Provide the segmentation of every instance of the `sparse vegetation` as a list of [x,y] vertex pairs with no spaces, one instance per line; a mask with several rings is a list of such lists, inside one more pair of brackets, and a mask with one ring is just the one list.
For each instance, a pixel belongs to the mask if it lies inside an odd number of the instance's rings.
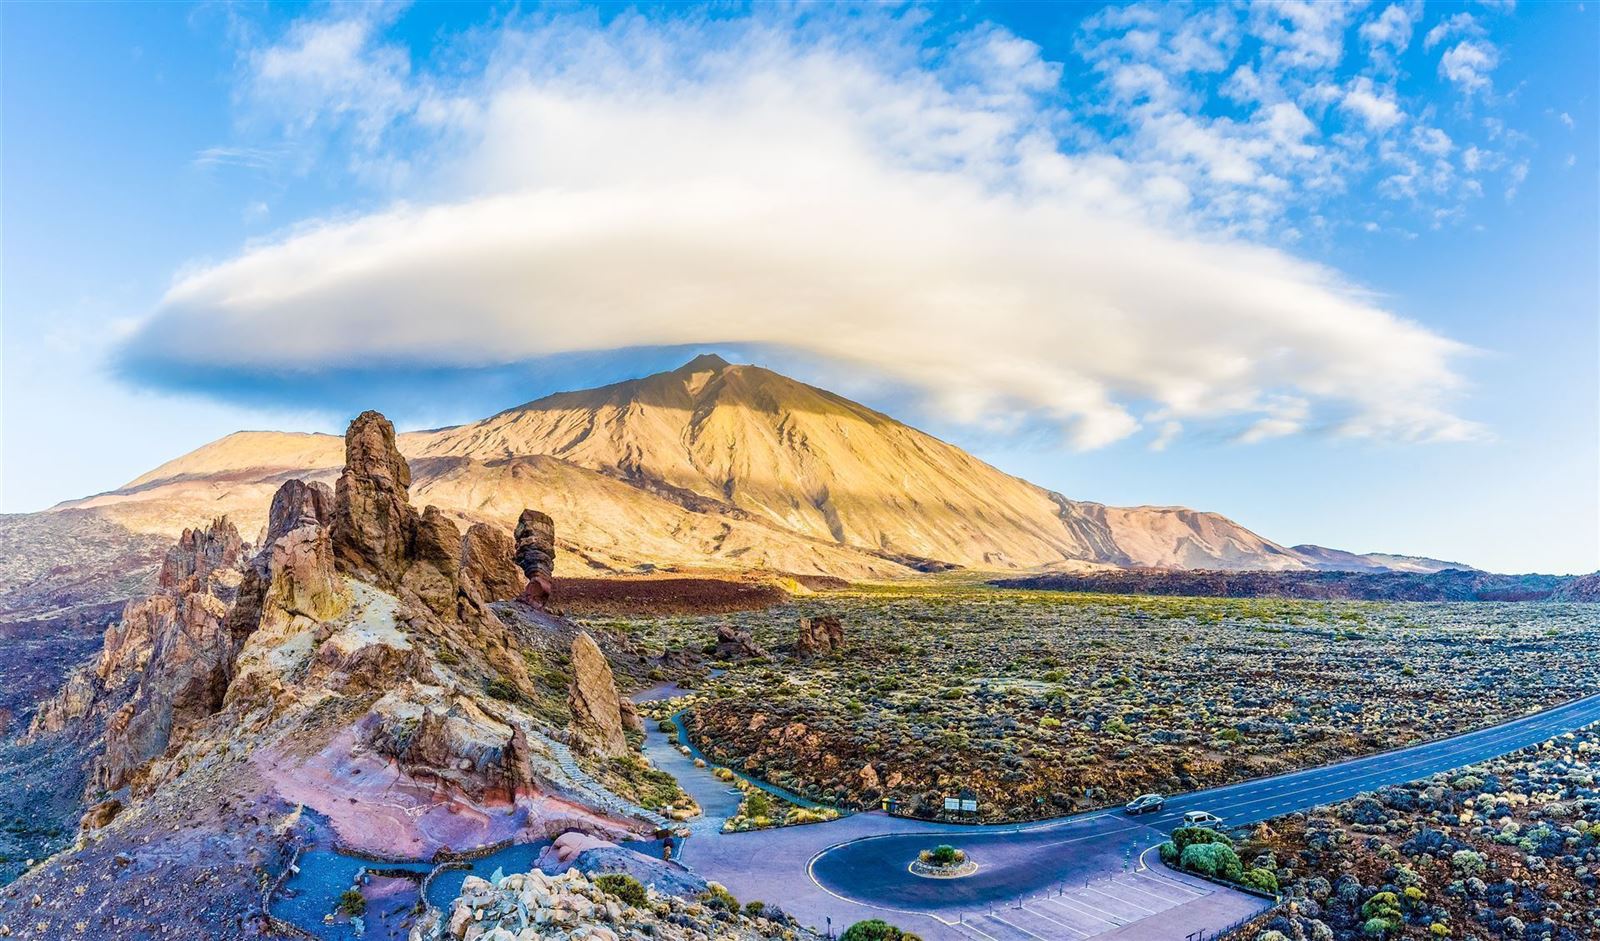
[[[1519,603],[1514,618],[1495,605],[1113,596],[998,589],[948,579],[942,582],[858,587],[734,616],[597,619],[593,626],[626,634],[647,653],[696,680],[697,694],[677,702],[697,743],[712,759],[822,803],[854,810],[894,799],[897,813],[937,818],[945,798],[970,788],[983,821],[1036,819],[1114,804],[1144,792],[1177,793],[1319,764],[1444,736],[1506,719],[1565,699],[1600,668],[1600,611],[1581,605]],[[800,616],[821,611],[841,616],[847,647],[840,656],[798,661],[786,655]],[[706,677],[701,645],[729,620],[775,655],[764,661],[736,662],[723,676]]]

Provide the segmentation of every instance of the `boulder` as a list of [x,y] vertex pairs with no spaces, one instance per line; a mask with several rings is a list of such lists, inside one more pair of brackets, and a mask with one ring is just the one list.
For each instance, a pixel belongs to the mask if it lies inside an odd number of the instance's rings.
[[723,624],[716,627],[716,644],[714,655],[718,660],[736,660],[763,659],[768,656],[767,651],[754,642],[750,632],[737,629],[731,625]]
[[800,619],[795,651],[796,656],[803,658],[833,654],[840,651],[843,646],[843,630],[841,622],[836,616],[826,615]]
[[477,523],[469,527],[462,539],[459,580],[463,587],[475,592],[486,602],[511,600],[521,594],[527,584],[527,578],[514,560],[516,547],[512,538],[501,528],[482,523]]
[[584,630],[574,638],[571,647],[572,680],[569,687],[569,704],[572,709],[572,730],[602,754],[612,756],[624,754],[627,750],[621,704],[612,671],[604,655],[590,634]]
[[124,805],[120,800],[113,798],[94,804],[80,819],[79,828],[84,831],[90,831],[100,829],[110,823],[122,810]]
[[411,478],[408,464],[396,448],[393,424],[376,411],[365,411],[352,422],[346,431],[346,463],[336,485],[331,530],[334,550],[340,569],[391,590],[399,584],[407,566],[408,549],[418,516],[410,504],[408,494]]
[[519,518],[515,532],[515,560],[528,582],[521,598],[528,604],[542,607],[551,594],[555,548],[554,522],[547,514],[531,509],[525,509]]

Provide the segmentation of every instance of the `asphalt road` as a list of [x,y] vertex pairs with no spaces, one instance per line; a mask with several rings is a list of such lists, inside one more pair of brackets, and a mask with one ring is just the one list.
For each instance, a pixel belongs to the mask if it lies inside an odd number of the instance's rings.
[[1180,826],[1186,810],[1205,810],[1222,817],[1228,826],[1239,826],[1342,801],[1385,785],[1405,783],[1502,755],[1600,721],[1600,695],[1595,695],[1483,730],[1355,760],[1173,797],[1161,813],[1131,817],[1116,811],[1075,816],[1022,827],[943,827],[939,838],[967,850],[980,867],[976,875],[956,880],[931,880],[912,875],[905,866],[932,841],[925,827],[855,839],[822,849],[809,864],[810,875],[823,889],[841,898],[892,909],[944,915],[1053,891],[1112,873]]

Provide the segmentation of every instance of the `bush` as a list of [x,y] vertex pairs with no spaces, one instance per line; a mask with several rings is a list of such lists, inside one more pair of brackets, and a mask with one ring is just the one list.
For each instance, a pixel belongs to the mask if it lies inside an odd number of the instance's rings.
[[1179,853],[1191,845],[1202,844],[1219,844],[1231,847],[1233,843],[1232,839],[1223,833],[1204,827],[1180,827],[1173,832],[1172,837]]
[[757,789],[751,791],[745,799],[744,804],[744,815],[751,818],[761,818],[770,817],[773,811],[773,807],[771,799],[764,791]]
[[[1363,927],[1364,933],[1380,935],[1398,931],[1404,921],[1398,896],[1394,893],[1385,891],[1375,894],[1362,906],[1361,913],[1363,918],[1367,919]],[[1373,930],[1375,925],[1379,927],[1378,931]]]
[[648,899],[644,888],[638,880],[627,874],[610,873],[597,876],[594,882],[602,891],[629,905],[642,908],[648,904]]
[[1245,886],[1276,895],[1279,891],[1278,879],[1273,871],[1263,868],[1252,868],[1244,873],[1239,881]]
[[759,917],[763,915],[766,909],[764,901],[754,900],[745,904],[744,910],[746,915],[752,917]]
[[922,854],[923,861],[936,866],[950,866],[960,862],[964,859],[964,854],[951,845],[947,844],[942,844],[930,850],[926,851]]
[[1479,876],[1484,872],[1486,865],[1482,856],[1475,851],[1462,849],[1453,853],[1451,857],[1451,864],[1456,872],[1464,876]]
[[1175,843],[1171,841],[1166,841],[1159,845],[1158,851],[1161,859],[1165,864],[1174,866],[1178,864],[1180,852]]
[[488,695],[497,700],[509,702],[518,702],[521,698],[520,694],[514,685],[503,679],[497,678],[490,681],[487,688]]
[[918,936],[902,930],[879,919],[870,919],[852,924],[840,937],[840,941],[921,941]]
[[707,908],[735,913],[739,912],[740,906],[736,898],[724,887],[716,883],[710,883],[706,891],[701,894],[700,900]]
[[1198,843],[1190,845],[1181,851],[1180,859],[1181,867],[1204,875],[1229,881],[1239,881],[1243,875],[1242,865],[1237,855],[1231,847],[1220,843]]
[[338,911],[350,916],[361,916],[366,911],[367,901],[359,889],[353,887],[344,891],[339,898]]

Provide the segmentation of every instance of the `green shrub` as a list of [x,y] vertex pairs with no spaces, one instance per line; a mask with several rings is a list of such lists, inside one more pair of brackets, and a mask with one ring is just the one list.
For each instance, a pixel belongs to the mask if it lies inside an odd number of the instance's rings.
[[1457,873],[1467,877],[1480,875],[1485,871],[1486,865],[1483,857],[1475,851],[1462,849],[1453,853],[1451,857],[1451,864]]
[[350,916],[361,916],[366,911],[367,901],[364,896],[358,888],[353,887],[344,891],[339,897],[338,910],[343,913]]
[[921,941],[918,936],[902,930],[879,919],[870,919],[852,924],[840,937],[840,941]]
[[744,802],[744,815],[752,818],[761,817],[770,817],[773,812],[773,803],[765,791],[757,789],[750,792]]
[[745,904],[744,910],[746,915],[752,917],[759,917],[764,914],[766,907],[764,901],[754,900]]
[[1245,886],[1273,894],[1278,894],[1279,886],[1275,873],[1271,870],[1257,867],[1246,871],[1239,881]]
[[1231,847],[1220,843],[1199,843],[1190,845],[1181,852],[1180,861],[1182,867],[1211,877],[1232,881],[1239,881],[1242,876],[1242,865],[1237,855]]
[[1216,843],[1231,847],[1234,841],[1225,834],[1205,827],[1180,827],[1173,832],[1172,837],[1179,853],[1191,845]]
[[[1387,933],[1398,931],[1403,922],[1400,899],[1394,892],[1378,892],[1364,903],[1361,910],[1362,917],[1367,919],[1363,927],[1364,932],[1381,936]],[[1375,925],[1379,927],[1378,931],[1372,931]]]
[[594,882],[602,891],[629,905],[642,908],[648,904],[648,899],[644,888],[638,880],[627,874],[610,873],[597,876]]
[[710,909],[737,913],[740,909],[739,903],[729,890],[717,883],[710,883],[706,891],[701,894],[700,901]]
[[1179,858],[1180,851],[1174,842],[1170,841],[1161,843],[1158,849],[1159,856],[1163,862],[1169,865],[1177,865]]
[[964,854],[951,845],[947,844],[942,844],[922,853],[924,861],[932,865],[941,866],[951,866],[964,858]]
[[518,702],[521,697],[514,685],[503,679],[497,678],[490,681],[487,688],[488,695],[495,699],[508,702]]

